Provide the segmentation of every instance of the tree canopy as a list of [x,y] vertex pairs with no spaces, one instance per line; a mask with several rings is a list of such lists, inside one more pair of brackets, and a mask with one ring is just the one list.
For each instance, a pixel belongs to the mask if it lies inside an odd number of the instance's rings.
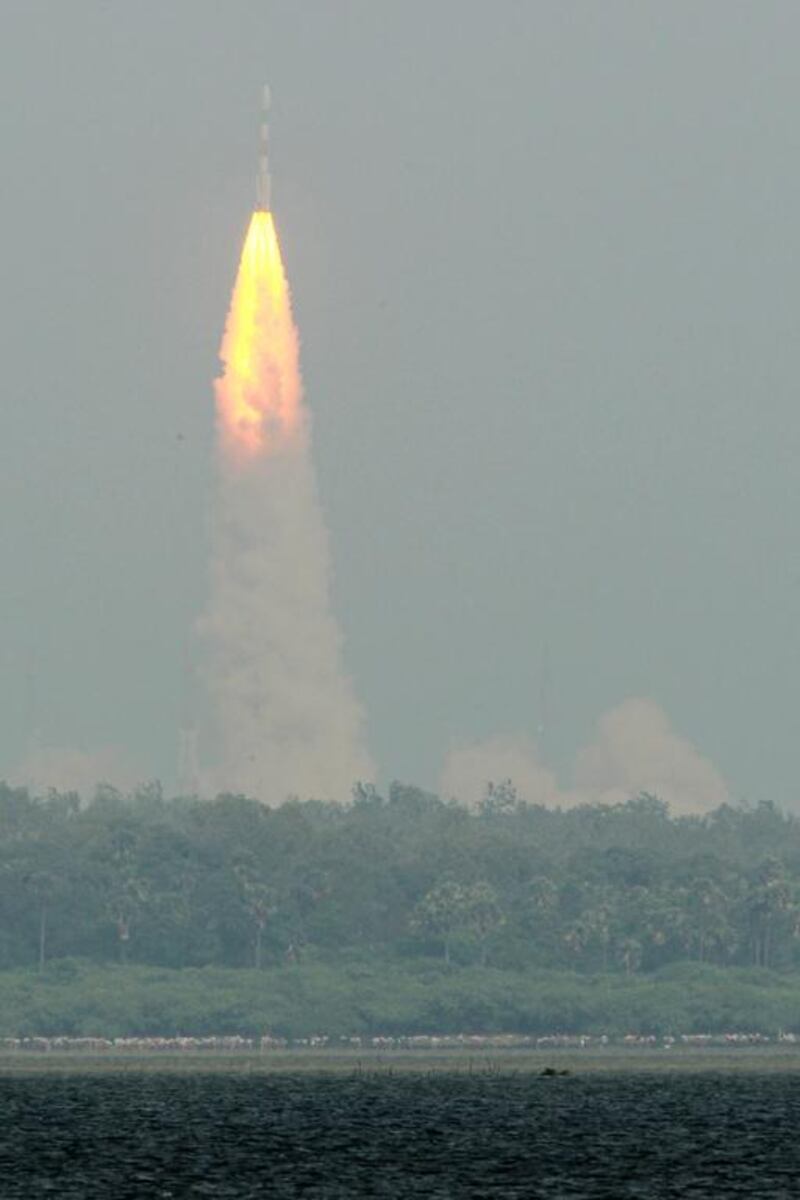
[[291,800],[273,810],[240,795],[222,795],[211,801],[164,796],[155,784],[125,796],[105,786],[84,806],[75,795],[55,793],[40,797],[0,784],[0,969],[39,965],[64,957],[168,967],[241,966],[272,968],[351,955],[398,963],[439,958],[455,969],[484,964],[500,970],[556,969],[637,976],[685,960],[719,965],[792,969],[800,954],[800,820],[767,803],[751,808],[725,806],[704,817],[673,817],[659,799],[644,794],[620,805],[554,810],[522,803],[509,783],[493,786],[476,812],[395,782],[384,797],[371,787],[358,787],[349,806]]

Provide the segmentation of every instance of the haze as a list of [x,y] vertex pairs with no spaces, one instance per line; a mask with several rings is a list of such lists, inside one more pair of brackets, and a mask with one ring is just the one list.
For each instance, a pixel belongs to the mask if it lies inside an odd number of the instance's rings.
[[435,3],[41,3],[6,0],[0,59],[0,124],[3,166],[0,321],[5,346],[0,494],[0,669],[0,774],[12,772],[36,738],[114,768],[121,755],[133,776],[174,782],[187,635],[206,599],[215,357],[242,239],[254,197],[261,83],[272,85],[272,196],[300,329],[306,394],[314,413],[314,454],[335,567],[334,598],[349,670],[368,716],[370,748],[383,776],[436,787],[448,747],[540,732],[536,753],[567,789],[578,782],[602,715],[637,696],[716,766],[734,797],[792,805],[798,677],[796,533],[798,416],[798,145],[800,9],[793,3]]

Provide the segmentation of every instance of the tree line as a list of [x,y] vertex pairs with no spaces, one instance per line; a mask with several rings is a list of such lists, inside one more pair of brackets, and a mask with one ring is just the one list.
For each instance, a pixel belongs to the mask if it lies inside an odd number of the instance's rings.
[[103,786],[86,805],[75,794],[53,792],[41,798],[0,783],[0,968],[37,965],[68,957],[176,968],[211,966],[271,968],[321,961],[440,959],[453,968],[482,965],[514,971],[544,968],[635,976],[681,961],[791,969],[800,959],[800,820],[767,802],[751,808],[724,806],[706,816],[674,817],[658,798],[643,794],[623,804],[554,810],[521,802],[509,781],[489,787],[475,812],[398,782],[385,794],[357,785],[351,805],[291,800],[273,810],[240,795],[221,795],[212,801],[165,796],[156,784],[125,795]]

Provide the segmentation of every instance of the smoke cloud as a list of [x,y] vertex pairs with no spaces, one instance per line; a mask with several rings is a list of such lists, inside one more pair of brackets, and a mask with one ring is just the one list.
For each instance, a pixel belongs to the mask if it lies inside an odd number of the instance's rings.
[[484,797],[489,782],[497,784],[507,779],[512,780],[520,797],[533,804],[555,806],[563,802],[555,775],[538,761],[535,742],[526,735],[499,735],[480,742],[453,747],[447,754],[439,783],[439,794],[444,797],[453,797],[470,807],[476,807]]
[[725,781],[711,762],[702,756],[690,742],[675,732],[663,710],[652,699],[630,698],[601,717],[591,743],[578,753],[574,769],[574,788],[560,789],[552,772],[539,761],[535,742],[526,736],[499,736],[451,750],[445,761],[440,781],[440,794],[475,806],[486,793],[487,784],[511,778],[521,799],[534,804],[565,807],[588,803],[620,803],[647,791],[667,802],[674,814],[700,813],[712,810],[730,799]]
[[675,814],[708,811],[730,800],[726,784],[716,768],[693,747],[691,743],[673,730],[664,711],[652,700],[632,697],[600,718],[594,741],[579,754],[575,770],[576,786],[598,800],[610,803],[626,799],[643,791],[652,793],[668,803]]
[[89,752],[63,747],[40,747],[30,750],[9,774],[8,782],[14,786],[27,787],[32,794],[41,795],[51,790],[62,792],[77,792],[85,799],[91,796],[99,784],[108,784],[122,791],[130,791],[141,778],[123,752],[116,747],[105,747]]

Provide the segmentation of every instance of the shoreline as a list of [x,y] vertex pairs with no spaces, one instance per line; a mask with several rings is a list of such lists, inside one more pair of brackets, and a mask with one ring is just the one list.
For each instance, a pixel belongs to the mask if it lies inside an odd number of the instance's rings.
[[299,1048],[282,1050],[225,1052],[201,1051],[174,1053],[114,1050],[102,1052],[8,1051],[0,1052],[0,1077],[52,1074],[233,1074],[238,1075],[305,1074],[365,1076],[448,1073],[463,1075],[529,1074],[536,1077],[550,1065],[573,1076],[601,1073],[750,1072],[800,1072],[800,1047],[782,1043],[740,1046],[636,1046],[520,1048],[515,1050],[471,1049],[404,1050]]

